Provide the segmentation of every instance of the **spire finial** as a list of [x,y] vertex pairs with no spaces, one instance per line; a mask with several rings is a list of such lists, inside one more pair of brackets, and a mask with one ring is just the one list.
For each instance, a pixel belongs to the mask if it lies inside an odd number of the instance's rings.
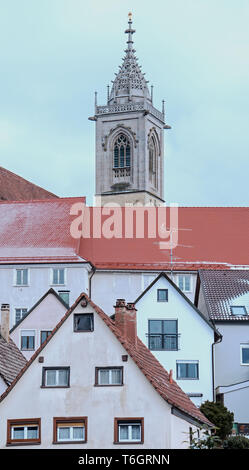
[[129,28],[125,30],[125,33],[129,35],[128,38],[127,45],[128,43],[128,49],[131,49],[132,47],[133,42],[132,39],[132,34],[136,33],[135,32],[135,30],[131,28],[132,22],[132,14],[130,11],[128,14],[128,22]]

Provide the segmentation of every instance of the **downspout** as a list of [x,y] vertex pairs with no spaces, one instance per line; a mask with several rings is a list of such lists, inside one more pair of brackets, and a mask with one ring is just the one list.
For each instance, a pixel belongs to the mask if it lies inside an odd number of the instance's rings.
[[91,269],[90,274],[88,280],[89,282],[88,287],[88,291],[89,297],[91,300],[91,293],[92,289],[91,282],[93,276],[96,271],[96,269],[93,265],[92,267],[92,271]]
[[212,344],[212,386],[213,398],[213,402],[215,402],[215,390],[214,381],[215,383],[214,374],[214,346],[222,341],[222,335],[220,335],[218,340],[213,343]]

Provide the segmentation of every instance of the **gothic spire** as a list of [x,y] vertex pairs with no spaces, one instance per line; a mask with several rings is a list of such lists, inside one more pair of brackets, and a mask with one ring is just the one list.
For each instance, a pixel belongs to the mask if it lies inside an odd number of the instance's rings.
[[119,67],[119,71],[116,75],[115,79],[113,82],[109,103],[111,104],[116,103],[124,103],[128,101],[137,102],[142,102],[145,100],[151,101],[151,97],[149,91],[144,75],[141,71],[141,67],[139,66],[137,58],[135,55],[135,50],[133,47],[133,35],[135,31],[132,27],[132,14],[129,12],[128,19],[128,28],[124,31],[128,35],[127,46],[125,50],[125,54],[122,65]]

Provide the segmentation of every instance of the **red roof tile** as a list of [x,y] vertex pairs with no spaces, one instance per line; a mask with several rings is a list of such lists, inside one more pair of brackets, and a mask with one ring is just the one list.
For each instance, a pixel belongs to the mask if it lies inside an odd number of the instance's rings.
[[82,262],[82,258],[78,254],[78,247],[79,241],[71,237],[70,230],[70,225],[73,218],[70,214],[71,206],[76,202],[85,202],[85,197],[80,198],[59,198],[53,199],[21,202],[0,202],[0,263],[51,262]]
[[[197,270],[201,267],[213,269],[230,267],[232,265],[249,266],[249,252],[248,248],[249,232],[249,207],[178,207],[178,243],[171,253],[169,249],[160,249],[159,241],[163,241],[159,237],[153,238],[116,238],[108,239],[103,236],[101,238],[81,239],[80,248],[80,254],[83,258],[90,259],[97,268],[104,269],[124,269],[128,270],[139,269],[161,270],[174,269]],[[122,221],[124,234],[124,207]],[[108,217],[103,215],[102,221]],[[167,222],[169,228],[169,216]]]
[[4,168],[0,166],[0,200],[10,200],[14,201],[25,200],[45,199],[52,198],[59,198],[56,195],[28,181]]
[[169,374],[150,351],[142,342],[138,337],[136,346],[122,336],[114,321],[107,315],[95,304],[89,298],[85,293],[82,293],[66,313],[47,339],[34,354],[19,374],[5,392],[0,396],[0,402],[8,395],[18,381],[44,348],[48,342],[52,339],[56,332],[66,320],[84,296],[92,307],[114,334],[142,372],[161,397],[171,405],[189,416],[202,423],[212,426],[212,423],[206,418],[174,380],[170,384]]

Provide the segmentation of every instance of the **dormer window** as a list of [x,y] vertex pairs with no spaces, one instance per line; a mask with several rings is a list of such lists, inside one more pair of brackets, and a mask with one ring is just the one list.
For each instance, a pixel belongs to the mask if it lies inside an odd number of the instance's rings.
[[231,313],[236,316],[242,316],[247,315],[247,311],[245,306],[230,306],[231,310]]

